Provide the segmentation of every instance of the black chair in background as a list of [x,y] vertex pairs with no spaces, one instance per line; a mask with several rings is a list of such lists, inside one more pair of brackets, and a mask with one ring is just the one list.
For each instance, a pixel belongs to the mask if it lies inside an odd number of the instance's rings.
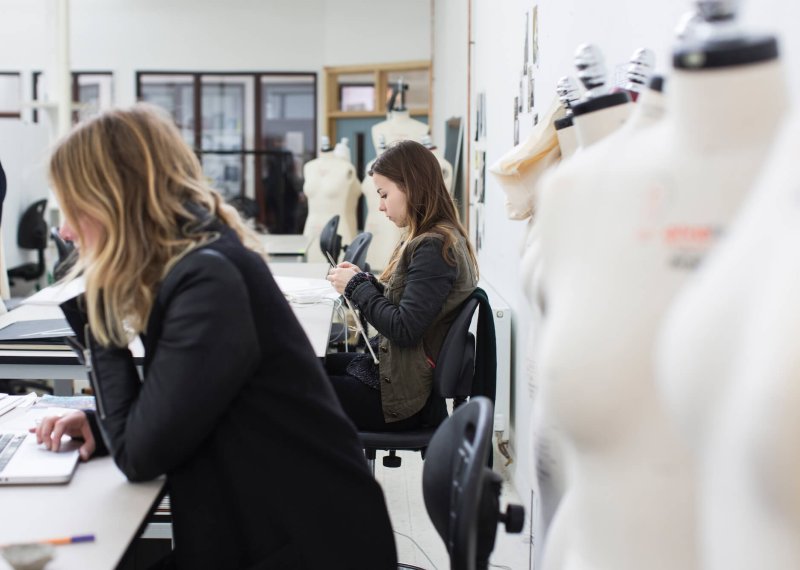
[[[475,358],[476,338],[469,330],[473,315],[479,304],[478,299],[470,297],[463,303],[444,340],[434,372],[433,385],[433,392],[428,406],[431,419],[447,417],[445,399],[452,399],[454,411],[471,396],[475,370]],[[434,425],[396,432],[358,432],[367,458],[374,475],[376,453],[379,449],[389,451],[389,455],[382,458],[385,467],[399,467],[402,459],[395,454],[397,450],[420,451],[425,459],[429,454],[429,443],[438,426]],[[479,338],[477,342],[486,341]]]
[[349,262],[363,270],[368,272],[368,267],[366,264],[366,257],[373,235],[369,232],[363,232],[355,236],[352,242],[346,247],[343,261]]
[[[500,512],[499,499],[501,488],[501,477],[486,466],[492,449],[492,437],[494,416],[493,403],[487,398],[478,396],[459,408],[439,426],[428,445],[428,457],[423,466],[423,493],[426,509],[431,520],[446,546],[450,559],[450,570],[486,570],[489,566],[489,558],[494,546],[498,523],[503,522],[508,533],[520,533],[523,527],[525,514],[523,507],[510,504],[504,513]],[[402,569],[415,567],[399,565]]]
[[17,245],[23,249],[35,250],[37,254],[37,261],[23,264],[9,269],[7,273],[10,283],[14,284],[15,279],[30,281],[37,280],[45,274],[45,263],[44,254],[48,241],[48,228],[44,215],[47,203],[46,198],[32,203],[22,215],[19,223],[17,237]]
[[63,239],[60,234],[58,228],[52,227],[50,230],[50,236],[53,240],[56,246],[58,257],[53,268],[53,276],[55,281],[58,281],[66,275],[77,260],[77,250],[73,242]]
[[338,263],[339,258],[342,248],[341,237],[338,233],[339,215],[334,215],[323,227],[320,233],[320,249],[327,258],[328,254],[332,260]]
[[[349,246],[347,246],[342,261],[351,263],[364,271],[369,271],[369,267],[366,261],[367,252],[372,239],[372,234],[369,232],[362,232],[355,237]],[[332,322],[329,340],[329,344],[334,345],[338,350],[350,349],[350,335],[348,332],[346,324],[341,322]],[[352,347],[354,350],[360,347],[365,348],[364,342],[360,335],[356,335],[352,340]],[[365,331],[368,330],[368,325],[362,317],[361,322]],[[354,314],[353,318],[357,318]]]

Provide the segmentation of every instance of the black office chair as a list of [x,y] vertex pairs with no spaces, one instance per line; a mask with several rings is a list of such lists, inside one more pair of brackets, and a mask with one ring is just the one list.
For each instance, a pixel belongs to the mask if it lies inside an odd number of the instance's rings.
[[[383,465],[387,467],[399,467],[402,459],[396,455],[396,450],[405,450],[420,451],[425,459],[428,454],[428,445],[439,424],[434,422],[438,417],[439,421],[447,416],[445,399],[452,399],[454,411],[471,396],[475,370],[475,358],[476,338],[469,330],[473,315],[479,304],[477,298],[471,297],[463,303],[444,340],[434,372],[433,391],[427,409],[433,425],[397,432],[372,432],[360,431],[359,435],[369,464],[374,474],[376,454],[378,450],[388,450],[390,455],[383,457]],[[486,342],[486,339],[480,339],[476,342]]]
[[52,227],[50,230],[50,238],[55,242],[58,257],[53,268],[53,276],[55,281],[62,279],[69,271],[77,260],[77,249],[72,241],[64,240],[60,234],[58,228]]
[[[523,507],[509,504],[504,514],[500,512],[499,501],[501,477],[486,466],[492,450],[492,439],[494,412],[492,403],[488,398],[477,396],[459,408],[439,426],[428,445],[428,457],[423,468],[423,496],[429,517],[445,544],[450,558],[450,570],[486,570],[495,541],[498,523],[503,522],[508,533],[520,533],[523,527],[525,514]],[[399,568],[416,568],[400,564]]]
[[369,232],[362,232],[357,235],[349,245],[345,247],[345,252],[343,260],[351,263],[364,271],[368,271],[369,269],[366,263],[366,257],[373,235]]
[[[350,262],[358,267],[363,271],[369,271],[369,267],[366,262],[366,258],[369,246],[373,235],[369,232],[362,232],[355,237],[349,246],[347,246],[342,261]],[[340,350],[351,349],[347,325],[341,322],[332,322],[329,340],[329,344]],[[360,347],[365,347],[363,339],[359,335],[355,339],[354,343],[352,347],[354,350]],[[367,331],[367,323],[362,318],[362,325]]]
[[36,280],[43,276],[45,272],[44,252],[47,246],[48,234],[48,228],[44,215],[47,203],[46,198],[32,203],[22,215],[19,223],[17,235],[17,244],[20,248],[36,250],[37,254],[37,261],[23,264],[9,269],[7,273],[10,283],[14,284],[15,279],[30,281]]
[[337,263],[342,249],[341,239],[343,238],[338,233],[339,215],[334,215],[323,227],[320,233],[320,246],[324,255],[327,254]]

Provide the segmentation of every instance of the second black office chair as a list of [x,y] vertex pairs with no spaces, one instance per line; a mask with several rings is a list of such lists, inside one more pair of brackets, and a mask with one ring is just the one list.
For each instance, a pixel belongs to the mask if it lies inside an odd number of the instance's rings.
[[[487,398],[478,396],[459,408],[439,426],[429,443],[429,458],[424,462],[422,482],[424,502],[430,519],[444,542],[449,556],[451,570],[486,570],[489,566],[489,558],[494,548],[498,523],[503,522],[508,533],[520,533],[523,527],[525,512],[520,505],[509,505],[504,513],[499,508],[501,477],[486,466],[492,449],[492,437],[494,414],[492,402]],[[400,564],[399,568],[418,568],[414,566]]]
[[342,246],[341,242],[342,238],[338,233],[339,215],[334,215],[323,227],[320,233],[320,247],[324,255],[329,257],[338,263],[339,256],[341,252]]
[[11,284],[16,280],[32,281],[41,278],[45,273],[45,257],[44,253],[48,243],[48,228],[44,215],[48,199],[42,199],[31,204],[25,211],[20,219],[17,234],[17,245],[23,249],[35,250],[37,254],[37,261],[27,263],[8,269],[8,277]]

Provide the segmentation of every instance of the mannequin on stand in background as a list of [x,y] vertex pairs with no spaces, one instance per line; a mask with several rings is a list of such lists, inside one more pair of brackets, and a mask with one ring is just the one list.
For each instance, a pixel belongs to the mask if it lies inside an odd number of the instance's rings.
[[336,157],[340,158],[352,163],[352,155],[351,150],[349,146],[349,140],[347,137],[343,137],[335,146],[333,153]]
[[568,76],[564,76],[559,81],[556,88],[557,94],[565,110],[565,115],[561,118],[554,120],[554,127],[556,131],[562,160],[567,159],[573,155],[578,148],[578,143],[577,136],[574,126],[572,106],[580,100],[580,93],[578,85],[572,77]]
[[[790,119],[782,117],[786,104],[784,71],[778,60],[775,38],[744,34],[731,23],[718,36],[728,49],[712,52],[719,77],[715,90],[734,89],[751,100],[746,109],[728,109],[735,121],[719,134],[731,140],[733,130],[738,137],[720,148],[752,170],[767,151],[774,155],[759,182],[750,192],[729,232],[671,309],[659,343],[658,380],[667,407],[697,462],[700,531],[703,568],[708,570],[758,568],[781,570],[800,568],[800,494],[797,482],[800,477],[800,429],[798,418],[800,364],[795,345],[799,312],[797,247],[800,243],[798,207],[800,196],[797,185],[800,120],[797,108]],[[729,200],[739,202],[750,185],[741,189],[737,183]],[[770,147],[772,129],[781,124],[783,131],[776,144]],[[684,62],[691,53],[688,49],[679,60]],[[747,136],[749,146],[738,143]]]
[[[372,239],[367,254],[367,262],[372,272],[376,273],[382,271],[390,259],[393,252],[402,237],[402,230],[388,219],[383,213],[379,211],[380,199],[375,185],[371,176],[365,176],[361,184],[361,191],[366,201],[367,209],[364,231],[372,233]],[[386,147],[385,139],[380,135],[376,145],[377,156],[381,155]],[[372,160],[365,168],[366,172],[370,171],[376,160]]]
[[[765,157],[786,104],[784,79],[774,49],[727,35],[723,41],[710,32],[702,43],[679,43],[674,54],[674,74],[669,78],[668,113],[661,121],[613,141],[613,151],[600,144],[577,155],[543,182],[540,216],[542,239],[546,317],[541,353],[543,400],[566,440],[568,487],[551,528],[545,553],[545,570],[586,567],[604,570],[668,570],[698,568],[695,465],[662,401],[654,377],[654,347],[663,316],[678,291],[730,221]],[[729,20],[709,18],[708,29],[728,29]]]
[[454,176],[452,165],[442,156],[433,142],[430,136],[426,134],[421,141],[424,146],[433,153],[440,165],[445,185],[448,191],[452,193],[453,176]]
[[620,127],[628,118],[633,108],[630,97],[626,91],[610,92],[606,83],[606,70],[602,54],[596,46],[585,44],[578,48],[575,58],[575,63],[578,70],[578,77],[586,89],[586,94],[582,100],[573,106],[573,118],[579,146],[585,149]]
[[541,559],[543,541],[553,513],[563,492],[563,477],[556,434],[538,409],[539,393],[535,359],[541,323],[541,309],[537,297],[534,274],[538,267],[540,249],[536,229],[535,203],[536,187],[543,173],[558,164],[560,157],[559,143],[554,125],[565,114],[564,106],[559,99],[554,99],[550,107],[524,142],[513,148],[488,169],[505,193],[505,205],[508,218],[512,220],[527,220],[524,238],[521,249],[520,282],[530,309],[530,316],[528,320],[526,349],[524,356],[531,406],[530,446],[532,450],[528,467],[528,477],[537,505],[532,514],[533,533],[537,542],[535,557]]
[[[777,154],[745,204],[734,226],[669,313],[659,352],[659,379],[668,403],[694,451],[697,464],[702,567],[709,570],[743,570],[748,569],[794,570],[800,567],[800,427],[798,410],[800,406],[800,365],[796,343],[800,329],[800,264],[797,252],[800,247],[800,170],[797,159],[800,154],[800,115],[795,112],[774,149]],[[690,344],[702,338],[702,348]]]
[[386,120],[372,126],[371,132],[373,143],[377,150],[379,137],[382,137],[387,146],[393,142],[400,140],[413,140],[420,143],[429,132],[429,126],[425,123],[414,119],[410,117],[409,111],[404,109],[390,111]]
[[[338,231],[344,244],[349,244],[357,233],[356,210],[358,199],[361,191],[355,168],[349,159],[338,157],[330,148],[327,137],[323,137],[322,147],[319,157],[308,162],[304,167],[304,185],[303,189],[308,201],[308,215],[303,234],[307,236],[319,237],[322,228],[335,214],[340,216]],[[307,257],[310,262],[326,261],[318,245],[314,244],[309,249]]]

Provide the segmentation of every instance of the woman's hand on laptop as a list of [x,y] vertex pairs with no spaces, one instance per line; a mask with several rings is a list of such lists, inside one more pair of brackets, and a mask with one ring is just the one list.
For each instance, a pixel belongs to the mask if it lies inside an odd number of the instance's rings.
[[79,453],[81,460],[86,461],[93,455],[96,449],[96,445],[88,419],[83,411],[76,411],[63,416],[47,416],[34,428],[29,431],[36,434],[37,443],[42,444],[51,451],[59,451],[63,434],[76,439],[81,439],[85,442],[79,447]]

